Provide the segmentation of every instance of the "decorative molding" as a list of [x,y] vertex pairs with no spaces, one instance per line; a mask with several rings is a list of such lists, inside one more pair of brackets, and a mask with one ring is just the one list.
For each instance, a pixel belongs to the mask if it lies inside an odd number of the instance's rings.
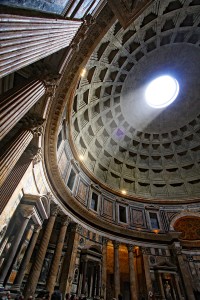
[[112,9],[116,16],[119,20],[124,29],[126,29],[142,12],[154,1],[152,0],[121,0],[117,1],[113,0],[108,0],[108,3]]

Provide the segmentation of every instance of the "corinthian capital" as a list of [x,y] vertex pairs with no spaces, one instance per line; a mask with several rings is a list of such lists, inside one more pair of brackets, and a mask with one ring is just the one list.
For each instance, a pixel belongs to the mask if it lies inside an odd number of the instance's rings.
[[41,152],[41,148],[39,148],[31,143],[30,143],[24,152],[24,157],[29,159],[33,160],[34,165],[35,164],[39,162],[42,158]]
[[114,250],[115,249],[119,249],[120,244],[121,243],[117,241],[113,241]]
[[33,114],[30,114],[26,116],[20,121],[22,124],[23,128],[31,131],[34,136],[40,136],[42,135],[44,131],[45,119],[43,119],[38,116]]
[[103,237],[102,241],[103,245],[107,245],[107,244],[109,240],[108,238],[104,237]]
[[150,248],[144,247],[141,248],[142,253],[147,255],[151,254],[151,252]]
[[68,216],[62,216],[61,219],[61,224],[64,226],[69,226],[67,225],[71,222],[71,218]]
[[130,244],[127,244],[128,252],[133,252],[134,248],[134,245]]
[[57,214],[58,214],[60,210],[58,205],[54,204],[51,204],[50,211],[50,215],[53,216],[57,216]]
[[43,81],[46,87],[46,93],[48,96],[53,98],[55,96],[56,90],[59,84],[60,79],[60,75],[58,74],[49,74],[49,76],[48,74],[44,80],[43,78]]
[[177,255],[181,255],[182,253],[182,247],[181,246],[177,246],[173,245],[172,248],[173,253],[177,256]]

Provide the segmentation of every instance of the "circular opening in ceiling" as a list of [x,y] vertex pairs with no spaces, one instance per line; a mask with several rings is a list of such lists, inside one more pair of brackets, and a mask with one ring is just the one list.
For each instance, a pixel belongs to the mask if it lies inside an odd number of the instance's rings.
[[161,108],[165,107],[169,105],[177,98],[179,91],[179,86],[178,81],[174,78],[168,75],[164,75],[159,77],[158,77],[150,82],[146,89],[145,94],[146,101],[148,105],[154,108]]

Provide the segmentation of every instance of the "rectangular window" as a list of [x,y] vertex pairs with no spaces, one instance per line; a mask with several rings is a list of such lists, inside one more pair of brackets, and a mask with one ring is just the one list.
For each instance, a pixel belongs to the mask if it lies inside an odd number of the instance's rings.
[[71,191],[72,191],[74,184],[76,176],[76,174],[74,170],[72,168],[67,182],[67,185]]
[[123,206],[119,206],[119,221],[125,223],[127,223],[126,214],[126,207]]
[[149,213],[151,224],[152,229],[159,229],[159,224],[158,220],[157,215],[156,213],[151,212]]
[[98,193],[92,192],[91,203],[91,209],[92,209],[96,211],[97,211],[98,205],[98,196],[100,195],[96,194]]

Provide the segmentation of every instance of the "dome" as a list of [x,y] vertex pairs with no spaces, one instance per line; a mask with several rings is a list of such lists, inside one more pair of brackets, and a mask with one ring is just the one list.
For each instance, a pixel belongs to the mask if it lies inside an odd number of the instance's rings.
[[[85,76],[81,77],[76,89],[71,110],[71,134],[77,158],[81,157],[81,166],[94,180],[103,186],[117,193],[124,191],[130,198],[141,197],[145,199],[170,199],[199,197],[200,193],[200,100],[200,70],[198,62],[200,58],[199,47],[195,40],[197,27],[195,6],[171,10],[171,5],[167,6],[161,1],[154,1],[128,28],[123,29],[117,21],[107,32],[91,55],[85,66]],[[148,106],[145,97],[145,91],[150,81],[163,74],[174,77],[179,84],[179,93],[175,101],[166,107],[156,108]]]
[[[1,149],[1,187],[2,193],[0,227],[0,283],[2,295],[9,291],[13,299],[19,291],[26,299],[41,297],[58,297],[93,299],[199,299],[200,291],[199,265],[200,257],[200,66],[199,36],[200,16],[200,0],[147,0],[143,1],[123,0],[62,0],[58,1],[0,0],[2,30],[1,35],[0,86],[2,126],[0,131]],[[158,82],[155,90],[150,90]]]

